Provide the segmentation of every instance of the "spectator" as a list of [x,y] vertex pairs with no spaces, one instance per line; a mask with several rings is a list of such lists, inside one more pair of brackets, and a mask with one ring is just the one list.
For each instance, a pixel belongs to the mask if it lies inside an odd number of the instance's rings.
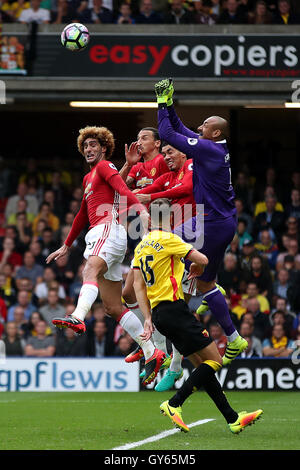
[[25,356],[32,357],[50,357],[54,356],[55,352],[55,342],[54,337],[46,334],[47,324],[45,320],[40,320],[36,325],[36,336],[29,337],[26,343],[25,350]]
[[32,312],[36,310],[36,308],[30,301],[30,294],[25,290],[20,290],[17,295],[17,303],[9,308],[8,310],[7,321],[16,321],[15,314],[17,307],[21,307],[24,311],[24,317],[27,321],[32,313]]
[[213,4],[214,3],[210,0],[197,0],[193,2],[194,8],[193,19],[192,23],[201,24],[205,24],[212,25],[216,23],[217,19],[217,15],[214,14],[212,10]]
[[119,13],[115,21],[116,24],[135,24],[135,21],[132,15],[132,12],[130,4],[124,2],[120,4]]
[[287,217],[296,218],[299,226],[300,220],[300,189],[291,189],[290,202],[287,206],[285,212]]
[[224,356],[227,344],[227,338],[224,334],[224,332],[221,326],[217,323],[211,323],[209,328],[209,332],[211,339],[213,339],[222,358],[222,356]]
[[266,205],[266,211],[260,213],[255,217],[253,234],[256,239],[259,236],[261,231],[265,229],[269,230],[271,236],[273,240],[278,240],[283,232],[284,228],[284,215],[283,211],[278,211],[275,207],[277,202],[276,198],[272,196],[268,196],[265,201]]
[[286,220],[287,229],[285,233],[287,236],[299,242],[299,230],[298,221],[295,217],[291,217],[291,216]]
[[236,196],[236,198],[242,200],[243,202],[244,210],[248,213],[252,213],[252,208],[253,190],[251,186],[249,178],[245,172],[239,172],[235,183],[234,188]]
[[189,24],[193,23],[194,18],[193,13],[188,10],[184,7],[183,2],[182,0],[171,0],[170,5],[170,9],[168,13],[164,15],[163,20],[164,24]]
[[84,268],[85,264],[83,263],[79,266],[76,277],[70,285],[69,292],[69,297],[74,304],[77,304],[78,296],[79,296],[82,285],[82,272]]
[[158,13],[153,10],[152,0],[141,0],[139,6],[139,11],[137,15],[135,17],[135,22],[138,24],[158,24],[162,23],[162,21],[161,17]]
[[266,259],[268,263],[268,265],[271,270],[275,270],[276,266],[276,262],[279,251],[277,244],[273,242],[269,231],[267,230],[262,230],[260,234],[260,242],[256,243],[255,242],[255,247],[262,258]]
[[0,295],[2,299],[4,299],[7,308],[16,303],[16,287],[14,279],[11,275],[12,275],[12,269],[11,265],[8,264],[4,265],[3,270],[0,274]]
[[270,324],[272,327],[278,324],[282,325],[284,329],[286,334],[291,338],[292,338],[293,334],[294,321],[296,317],[296,315],[290,313],[282,310],[278,310],[270,314],[269,318]]
[[239,302],[232,310],[239,318],[247,311],[248,304],[247,301],[249,299],[256,299],[259,303],[260,307],[260,311],[266,314],[270,314],[270,305],[268,299],[264,296],[260,294],[257,284],[254,282],[249,282],[246,289],[246,293],[240,295]]
[[283,297],[281,298],[287,299],[288,294],[288,290],[290,286],[289,277],[289,271],[285,269],[280,269],[277,274],[277,278],[274,282],[273,287],[273,294],[278,297]]
[[248,15],[248,23],[251,24],[271,24],[272,22],[272,14],[268,11],[266,2],[262,0],[260,0],[256,2],[256,3],[254,11],[249,12]]
[[[30,336],[37,336],[37,333],[36,326],[39,321],[44,321],[44,317],[42,315],[39,311],[34,311],[30,316],[26,324],[22,327],[24,331],[24,335],[25,339],[29,337]],[[48,326],[47,326],[45,334],[48,335],[52,335],[52,329]]]
[[82,357],[86,356],[86,350],[87,336],[85,335],[78,336],[72,329],[68,328],[62,331],[57,334],[56,341],[56,356],[61,357]]
[[41,242],[37,241],[32,241],[29,246],[29,250],[32,254],[34,256],[35,264],[37,264],[43,267],[44,268],[46,264],[45,262],[45,258],[42,254],[42,247]]
[[53,229],[49,227],[45,227],[42,232],[42,236],[40,241],[42,248],[42,249],[41,253],[44,258],[45,261],[47,257],[48,257],[50,253],[57,250],[59,246],[57,242],[55,241],[54,236]]
[[59,228],[60,223],[58,217],[54,215],[51,211],[49,203],[45,202],[43,202],[40,207],[40,211],[38,215],[35,218],[32,225],[33,234],[36,236],[38,234],[37,225],[40,220],[44,220],[46,222],[47,226],[51,228],[55,233]]
[[269,270],[268,266],[263,264],[262,258],[258,255],[252,257],[250,264],[250,272],[248,278],[248,282],[255,282],[257,285],[260,293],[264,296],[270,299],[272,295],[272,290],[273,286],[272,277]]
[[[56,278],[54,270],[49,266],[47,266],[44,271],[43,276],[42,282],[38,283],[35,288],[35,294],[38,300],[40,306],[44,305],[47,301],[49,289],[51,285]],[[58,295],[58,299],[61,301],[65,301],[66,297],[66,293],[64,288],[63,286],[59,284],[57,289]]]
[[38,305],[36,296],[35,295],[33,291],[33,283],[31,279],[24,277],[25,278],[20,278],[18,281],[18,290],[21,291],[25,291],[28,293],[29,299],[29,300],[32,304],[37,306]]
[[21,254],[16,251],[15,241],[11,238],[5,237],[3,241],[2,247],[2,251],[0,253],[0,271],[2,271],[4,266],[8,263],[12,266],[14,270],[15,270],[21,266],[22,266],[23,262],[23,258]]
[[220,15],[217,21],[217,23],[222,24],[243,24],[247,23],[247,17],[239,8],[239,4],[237,0],[227,0],[226,7],[226,8]]
[[278,11],[275,11],[273,15],[273,24],[299,24],[300,22],[298,15],[292,13],[291,8],[291,4],[289,0],[279,0],[278,3]]
[[238,290],[238,286],[242,273],[238,265],[238,260],[237,256],[232,253],[227,253],[224,257],[224,261],[222,266],[218,273],[218,282],[227,292],[234,291],[236,292]]
[[24,24],[29,23],[35,22],[39,24],[46,24],[50,22],[50,11],[44,8],[40,8],[41,0],[31,0],[30,3],[30,8],[26,9],[22,11],[19,17],[19,22]]
[[55,331],[55,327],[52,323],[52,319],[56,317],[64,317],[65,315],[65,307],[62,306],[59,302],[59,298],[57,290],[52,288],[48,290],[47,301],[47,303],[43,306],[39,310],[46,322],[51,328],[53,332]]
[[253,226],[253,222],[252,218],[249,214],[245,212],[244,208],[244,204],[242,199],[235,199],[235,205],[237,213],[237,216],[238,220],[241,219],[245,220],[246,224],[246,230],[250,235],[252,234]]
[[266,357],[289,357],[292,353],[295,348],[294,341],[290,340],[286,335],[283,326],[280,324],[275,324],[272,329],[272,335],[270,339],[265,339],[262,344],[263,348],[263,355]]
[[259,214],[263,212],[266,212],[267,208],[266,199],[270,197],[271,198],[275,198],[276,200],[275,210],[280,212],[284,212],[284,209],[282,204],[281,203],[277,201],[277,197],[276,195],[274,186],[270,185],[265,186],[264,195],[264,200],[260,201],[256,203],[254,211],[254,215],[255,217]]
[[288,237],[287,244],[287,251],[279,254],[277,258],[276,266],[276,270],[278,271],[284,267],[284,263],[286,256],[289,256],[293,258],[295,263],[295,269],[300,269],[300,261],[299,246],[298,241]]
[[245,219],[239,218],[238,221],[237,231],[237,235],[239,240],[239,247],[241,250],[245,241],[251,241],[253,240],[251,235],[247,232],[247,223]]
[[[269,321],[268,316],[260,311],[260,306],[258,300],[254,298],[247,300],[247,313],[251,313],[253,317],[254,321],[254,328],[253,332],[254,336],[255,336],[261,340],[265,337],[268,330],[269,325]],[[242,316],[242,323],[244,319]]]
[[121,336],[120,336],[118,341],[114,352],[114,356],[121,357],[125,357],[129,354],[134,350],[134,344],[135,344],[132,339],[129,335],[123,335]]
[[29,212],[28,207],[28,203],[26,199],[18,199],[17,204],[16,211],[10,214],[10,215],[7,220],[7,224],[10,225],[17,225],[17,214],[20,213],[24,213],[25,211],[26,216],[27,226],[31,225],[35,217],[35,214]]
[[93,327],[93,331],[91,335],[89,335],[87,348],[88,356],[93,357],[105,357],[114,355],[114,344],[108,341],[106,337],[107,329],[105,321],[96,321]]
[[249,269],[250,271],[251,265],[251,261],[253,257],[258,255],[259,254],[257,249],[255,248],[255,244],[253,240],[245,240],[243,244],[240,259],[242,269]]
[[[6,167],[6,163],[4,158],[1,154],[0,157],[0,199],[4,199],[8,197],[10,194],[12,179],[12,173],[10,169]],[[4,21],[3,17],[2,20]]]
[[18,329],[18,328],[15,322],[8,322],[6,325],[5,329],[6,333],[4,338],[5,350],[5,355],[8,357],[14,357],[23,356],[24,352],[25,343],[23,339],[19,336]]
[[248,346],[246,350],[241,353],[240,358],[261,357],[262,357],[262,344],[260,340],[256,337],[253,335],[254,329],[254,323],[252,326],[250,323],[246,322],[242,322],[239,332],[241,336],[247,340],[248,344]]
[[19,268],[15,276],[16,280],[17,288],[18,286],[18,280],[25,277],[31,279],[32,282],[34,286],[35,286],[37,282],[41,282],[43,276],[44,268],[35,262],[35,258],[33,254],[29,251],[27,251],[24,255],[23,265]]
[[85,23],[104,24],[108,24],[113,23],[113,15],[111,11],[107,8],[104,7],[103,4],[102,0],[93,0],[93,8],[87,8],[80,13],[79,17],[80,21],[84,22]]
[[51,14],[51,23],[58,24],[68,24],[74,22],[75,22],[77,15],[72,3],[67,0],[57,0],[57,11],[52,11]]
[[15,223],[18,233],[18,238],[22,247],[22,250],[27,248],[27,247],[31,240],[32,236],[31,223],[28,222],[26,212],[18,212],[16,215],[16,225]]

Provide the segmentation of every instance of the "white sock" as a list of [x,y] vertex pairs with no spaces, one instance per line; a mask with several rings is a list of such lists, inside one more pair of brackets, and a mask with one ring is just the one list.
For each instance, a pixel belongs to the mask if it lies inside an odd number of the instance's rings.
[[233,342],[239,335],[239,334],[236,330],[229,336],[227,336],[228,342]]
[[[166,337],[161,334],[156,328],[152,335],[151,339],[157,349],[159,349],[168,354],[166,342]],[[142,312],[140,308],[139,307],[138,303],[130,304],[126,303],[127,307],[131,310],[132,310],[134,314],[138,317],[142,324],[143,326],[144,322],[144,317]]]
[[137,317],[131,310],[127,310],[121,318],[119,322],[122,327],[134,340],[143,350],[144,356],[146,360],[150,358],[153,355],[155,348],[153,344],[150,340],[146,341],[142,340],[140,336],[144,331],[143,326],[141,322]]
[[152,337],[154,344],[156,348],[161,350],[167,354],[168,354],[166,341],[166,337],[161,334],[156,328],[152,334]]
[[78,299],[76,308],[71,315],[83,321],[90,310],[93,304],[96,300],[98,296],[98,286],[94,283],[89,283],[87,282],[82,285]]
[[172,350],[173,354],[172,359],[170,366],[170,371],[179,372],[181,369],[182,360],[182,356],[176,348],[172,344]]

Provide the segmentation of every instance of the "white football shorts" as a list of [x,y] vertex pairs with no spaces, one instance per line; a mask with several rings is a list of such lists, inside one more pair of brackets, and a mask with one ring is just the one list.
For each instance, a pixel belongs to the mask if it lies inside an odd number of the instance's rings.
[[94,227],[88,232],[85,238],[86,248],[83,255],[86,260],[91,256],[98,256],[106,262],[108,270],[104,275],[105,279],[113,281],[121,281],[123,280],[121,268],[121,263],[123,262],[127,248],[127,232],[122,224],[108,223],[106,224],[101,224]]

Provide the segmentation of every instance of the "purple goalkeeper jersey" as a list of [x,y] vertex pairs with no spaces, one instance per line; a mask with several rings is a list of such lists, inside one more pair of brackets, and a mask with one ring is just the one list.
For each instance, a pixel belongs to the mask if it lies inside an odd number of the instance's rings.
[[231,181],[231,177],[230,158],[227,145],[226,140],[216,142],[209,140],[199,138],[199,135],[184,126],[176,114],[173,106],[166,108],[158,109],[158,129],[161,140],[164,140],[174,147],[187,155],[187,157],[193,159],[193,190],[195,202],[204,205],[205,220],[215,220],[219,218],[224,218],[236,215],[236,210],[234,202],[235,196]]

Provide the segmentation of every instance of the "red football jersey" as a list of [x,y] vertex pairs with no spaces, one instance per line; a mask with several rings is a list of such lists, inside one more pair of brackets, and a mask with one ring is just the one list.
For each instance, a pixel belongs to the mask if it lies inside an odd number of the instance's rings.
[[[182,217],[177,219],[176,225],[187,220],[196,214],[196,206],[193,195],[193,159],[188,159],[184,164],[182,168],[176,171],[170,171],[162,175],[151,185],[139,191],[139,194],[151,194],[151,201],[160,198],[172,199],[172,205],[178,204],[182,208],[180,212]],[[179,214],[179,208],[174,214]]]
[[83,185],[84,193],[80,209],[74,220],[69,234],[65,242],[66,246],[71,246],[75,239],[86,225],[89,224],[90,228],[100,224],[115,222],[119,223],[119,218],[122,214],[126,213],[129,207],[136,204],[136,210],[140,212],[145,209],[132,192],[128,188],[122,179],[116,167],[112,162],[106,160],[102,160],[83,178]]
[[129,172],[128,176],[134,179],[134,183],[135,189],[140,189],[152,184],[152,183],[164,173],[169,172],[169,168],[165,162],[162,154],[158,154],[155,158],[149,161],[139,162],[131,168],[130,172]]

